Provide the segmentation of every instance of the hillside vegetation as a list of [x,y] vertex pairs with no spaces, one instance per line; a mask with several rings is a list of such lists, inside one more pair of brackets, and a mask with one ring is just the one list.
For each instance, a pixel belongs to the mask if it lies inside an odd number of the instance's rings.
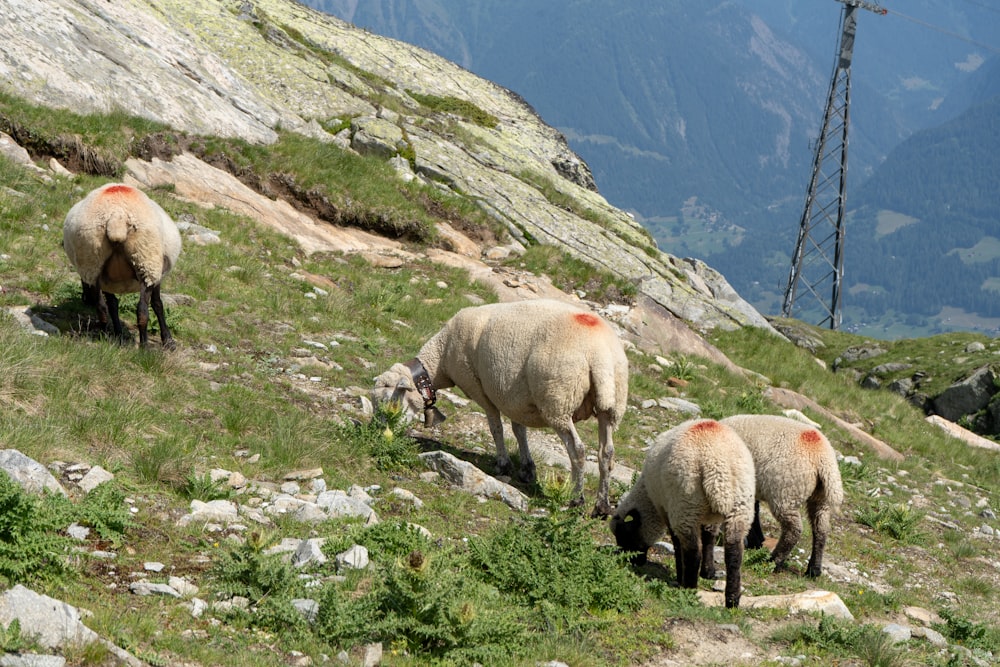
[[[823,588],[839,594],[856,619],[854,623],[764,609],[726,611],[674,586],[673,559],[661,553],[635,571],[613,549],[607,526],[566,508],[566,471],[546,465],[528,494],[531,511],[520,514],[498,500],[480,500],[427,475],[418,453],[442,449],[492,472],[494,451],[477,407],[443,404],[451,419],[434,431],[406,424],[392,411],[364,412],[362,401],[374,376],[392,361],[408,359],[459,307],[497,299],[485,283],[422,258],[433,236],[415,232],[400,236],[417,258],[396,268],[374,267],[358,256],[303,252],[291,239],[220,207],[204,208],[177,198],[169,186],[149,192],[174,217],[217,232],[220,243],[188,242],[164,286],[177,352],[119,346],[97,335],[95,316],[81,303],[79,282],[61,250],[61,222],[70,206],[94,186],[122,175],[120,162],[153,137],[193,138],[124,114],[87,116],[40,110],[10,96],[2,98],[2,116],[34,140],[33,158],[46,165],[61,137],[75,136],[75,155],[104,156],[112,172],[95,175],[87,159],[75,162],[76,176],[43,175],[0,158],[0,442],[59,471],[73,501],[34,496],[0,483],[0,580],[5,588],[20,583],[92,612],[85,622],[102,636],[154,665],[320,665],[343,653],[357,665],[368,646],[381,643],[385,665],[533,665],[552,659],[576,666],[733,662],[769,664],[798,655],[807,664],[980,665],[1000,655],[1000,564],[990,532],[1000,508],[1000,456],[951,441],[898,396],[861,390],[850,379],[825,370],[806,352],[758,327],[715,332],[712,341],[754,376],[663,349],[661,359],[632,349],[629,409],[615,440],[618,465],[638,470],[647,441],[686,416],[654,404],[663,397],[683,397],[711,417],[778,410],[764,396],[768,384],[798,391],[896,448],[906,458],[892,465],[817,414],[812,413],[842,455],[847,499],[828,546],[826,560],[838,569],[814,582],[802,578],[803,551],[795,551],[790,572],[774,575],[762,550],[746,554],[744,581],[748,597]],[[317,182],[355,204],[358,220],[407,221],[417,230],[444,218],[472,231],[487,224],[474,210],[428,186],[405,186],[377,159],[348,154],[315,159],[324,148],[302,139],[252,151],[231,140],[203,137],[206,155],[258,155],[240,166],[248,182],[278,171],[301,183]],[[229,500],[249,510],[266,508],[292,473],[317,469],[326,489],[367,488],[381,522],[330,518],[308,524],[288,514],[215,526],[209,521],[182,521],[196,501]],[[893,646],[881,629],[912,605],[932,611],[948,649],[919,640]],[[585,266],[538,256],[530,253],[509,263],[553,267],[553,281],[565,289],[611,282]],[[163,582],[169,574],[194,583],[207,608],[195,616],[191,600],[133,594],[134,581]],[[269,548],[304,538],[323,538],[326,559],[296,569]],[[69,464],[103,467],[115,476],[98,495],[84,495],[69,477]],[[7,312],[26,307],[59,329],[59,336],[32,336]],[[69,665],[109,665],[113,658],[98,644],[64,650]],[[335,557],[354,545],[366,546],[372,561],[364,570],[339,567]],[[860,338],[816,330],[827,361]],[[29,628],[10,628],[0,638],[6,650],[34,649]],[[213,480],[213,469],[239,473],[250,482],[241,486]],[[69,520],[91,529],[88,537],[71,543],[66,532]],[[122,321],[134,323],[134,299],[125,298]],[[596,436],[590,422],[581,432],[592,451]]]

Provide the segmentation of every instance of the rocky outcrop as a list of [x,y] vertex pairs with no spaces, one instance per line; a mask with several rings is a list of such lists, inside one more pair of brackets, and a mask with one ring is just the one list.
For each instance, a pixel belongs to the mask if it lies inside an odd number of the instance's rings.
[[[373,34],[289,0],[208,0],[196,3],[179,0],[125,0],[111,4],[100,0],[38,0],[9,3],[7,19],[0,26],[0,87],[40,104],[88,113],[120,110],[155,120],[190,133],[238,137],[257,144],[273,142],[281,128],[390,160],[409,162],[411,169],[399,171],[404,178],[417,178],[474,199],[523,243],[558,244],[575,257],[635,282],[642,293],[698,331],[747,325],[770,329],[770,325],[729,286],[722,275],[698,261],[679,259],[657,249],[649,234],[626,213],[613,207],[597,192],[588,166],[571,151],[563,135],[542,121],[519,96],[427,51]],[[490,121],[431,108],[426,99],[458,100]]]

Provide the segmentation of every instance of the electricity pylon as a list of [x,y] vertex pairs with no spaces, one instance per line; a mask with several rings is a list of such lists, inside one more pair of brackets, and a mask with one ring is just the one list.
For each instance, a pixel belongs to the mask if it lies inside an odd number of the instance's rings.
[[[817,325],[822,326],[829,323],[829,329],[838,330],[841,322],[841,290],[843,274],[843,248],[846,196],[851,63],[856,29],[856,11],[859,7],[885,16],[887,9],[862,0],[836,0],[843,3],[839,52],[832,77],[820,134],[816,144],[811,175],[797,241],[783,303],[782,316],[793,317],[793,307],[802,287],[819,301],[826,315]],[[829,307],[820,293],[830,288]]]

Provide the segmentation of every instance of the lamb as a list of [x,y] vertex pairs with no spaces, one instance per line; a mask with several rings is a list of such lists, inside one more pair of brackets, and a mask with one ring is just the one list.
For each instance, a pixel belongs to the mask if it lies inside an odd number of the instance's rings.
[[585,308],[556,300],[540,299],[509,303],[499,303],[463,308],[406,363],[398,363],[376,378],[372,401],[400,401],[412,415],[423,409],[426,427],[445,417],[435,408],[436,390],[456,386],[484,409],[497,452],[497,473],[508,474],[513,468],[504,440],[502,416],[509,417],[520,455],[520,480],[531,485],[536,481],[536,468],[528,446],[527,427],[551,427],[559,436],[569,453],[575,507],[583,504],[585,448],[573,423],[597,416],[599,435],[599,488],[592,516],[607,516],[612,509],[608,499],[614,448],[612,435],[626,411],[628,387],[628,361],[621,341],[608,323]]
[[749,451],[738,434],[724,423],[710,419],[690,419],[657,436],[647,453],[640,475],[634,486],[620,501],[611,517],[610,526],[620,550],[633,553],[633,565],[645,565],[648,549],[668,531],[674,546],[676,571],[679,585],[685,588],[697,588],[699,571],[703,578],[715,578],[714,545],[720,526],[724,532],[724,557],[726,569],[725,604],[729,608],[738,607],[741,595],[741,570],[745,538],[753,518],[755,479],[753,460]]
[[70,261],[81,278],[84,303],[97,307],[98,318],[105,332],[110,326],[118,340],[128,340],[119,317],[118,294],[138,292],[137,320],[141,347],[148,347],[147,327],[151,303],[158,321],[163,349],[174,349],[176,344],[167,325],[161,298],[161,282],[175,265],[181,250],[181,237],[175,224],[166,212],[139,189],[120,183],[110,183],[95,189],[70,209],[65,218],[63,229],[63,247]]
[[799,509],[805,502],[812,531],[812,551],[806,570],[806,577],[817,578],[822,572],[822,561],[832,516],[838,511],[843,499],[842,481],[834,449],[826,437],[816,429],[795,419],[774,415],[737,415],[721,420],[740,434],[752,454],[756,469],[757,504],[747,546],[754,549],[762,546],[764,538],[759,519],[759,501],[765,502],[781,527],[780,537],[770,557],[777,572],[786,568],[786,559],[801,537],[802,525]]

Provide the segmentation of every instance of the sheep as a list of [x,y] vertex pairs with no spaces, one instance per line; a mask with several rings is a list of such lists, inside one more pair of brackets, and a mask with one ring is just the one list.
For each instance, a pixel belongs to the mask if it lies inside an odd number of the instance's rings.
[[765,502],[781,527],[780,537],[770,557],[777,572],[786,568],[786,559],[801,537],[802,525],[799,509],[805,502],[812,531],[812,551],[805,573],[809,578],[817,578],[822,572],[822,560],[832,517],[839,509],[844,497],[841,477],[834,449],[826,437],[815,428],[792,418],[774,415],[735,415],[721,421],[730,426],[743,438],[755,461],[757,494],[754,521],[749,534],[747,546],[752,549],[762,547],[764,538],[759,519],[759,501]]
[[741,595],[741,569],[745,538],[753,518],[755,481],[754,464],[750,453],[740,437],[731,427],[713,419],[690,419],[657,436],[647,452],[639,477],[633,487],[619,502],[611,518],[610,527],[620,550],[633,553],[631,560],[634,566],[646,564],[648,548],[669,531],[674,548],[676,572],[679,586],[696,589],[700,567],[701,577],[710,579],[715,577],[714,545],[720,526],[724,532],[724,557],[726,569],[725,604],[729,608],[738,607]]
[[161,298],[161,282],[174,266],[181,252],[181,238],[175,223],[163,209],[140,190],[121,183],[110,183],[97,188],[70,208],[63,225],[63,247],[71,263],[80,276],[84,301],[87,305],[96,306],[99,320],[105,332],[110,327],[119,340],[128,340],[119,317],[118,294],[138,292],[137,320],[141,347],[148,346],[147,327],[150,303],[158,319],[163,349],[174,349],[176,344],[167,325]]
[[612,434],[626,411],[628,384],[628,360],[618,335],[604,319],[579,306],[557,300],[539,299],[508,303],[487,304],[460,309],[407,363],[397,363],[375,379],[372,401],[400,401],[411,415],[422,409],[428,428],[445,417],[435,408],[436,390],[456,386],[484,409],[496,449],[498,474],[509,474],[513,467],[504,440],[502,416],[509,417],[520,455],[520,479],[530,485],[536,481],[536,469],[528,444],[526,427],[550,427],[559,435],[569,455],[575,507],[583,505],[584,465],[585,449],[574,423],[596,415],[599,432],[599,487],[592,517],[605,517],[610,513],[609,486],[614,450]]

